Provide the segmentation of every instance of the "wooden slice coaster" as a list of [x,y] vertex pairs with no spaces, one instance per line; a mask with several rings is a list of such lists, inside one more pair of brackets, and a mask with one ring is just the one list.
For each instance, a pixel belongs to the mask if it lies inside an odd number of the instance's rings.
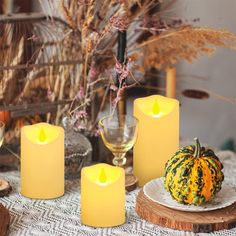
[[2,197],[6,196],[11,192],[12,188],[9,183],[10,182],[5,181],[7,180],[0,179],[0,197]]
[[3,236],[7,235],[8,227],[9,229],[10,219],[10,215],[8,210],[4,207],[2,206],[4,205],[0,204],[0,235]]
[[197,233],[199,232],[203,232],[207,233],[219,230],[230,229],[236,226],[236,203],[228,207],[212,211],[204,212],[188,212],[180,211],[165,207],[154,202],[147,197],[145,195],[141,189],[138,195],[136,201],[136,211],[139,216],[143,219],[155,224],[165,227],[179,230],[190,231]]
[[132,174],[126,174],[125,177],[125,185],[126,191],[130,192],[131,191],[135,190],[137,186],[138,181],[137,177],[136,177]]

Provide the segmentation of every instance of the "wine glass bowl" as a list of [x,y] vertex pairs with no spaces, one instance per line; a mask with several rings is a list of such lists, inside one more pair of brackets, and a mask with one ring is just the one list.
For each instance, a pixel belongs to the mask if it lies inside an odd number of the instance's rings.
[[5,123],[1,121],[0,122],[0,148],[2,146],[4,138],[5,130]]
[[132,148],[136,140],[137,136],[138,122],[136,118],[132,116],[128,115],[123,115],[118,117],[114,116],[107,116],[103,118],[99,121],[101,136],[106,147],[114,154],[113,163],[116,166],[124,166],[126,162],[125,154],[128,151]]

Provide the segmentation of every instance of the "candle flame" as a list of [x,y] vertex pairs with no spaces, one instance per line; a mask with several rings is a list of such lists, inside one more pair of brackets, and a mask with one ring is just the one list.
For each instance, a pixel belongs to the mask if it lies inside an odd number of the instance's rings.
[[153,105],[152,110],[153,114],[156,115],[160,113],[160,108],[157,100],[155,100]]
[[46,140],[46,135],[44,130],[43,127],[42,127],[39,134],[38,138],[40,142],[45,142]]
[[101,183],[105,183],[107,181],[107,177],[104,169],[103,167],[100,172],[99,179],[99,180]]

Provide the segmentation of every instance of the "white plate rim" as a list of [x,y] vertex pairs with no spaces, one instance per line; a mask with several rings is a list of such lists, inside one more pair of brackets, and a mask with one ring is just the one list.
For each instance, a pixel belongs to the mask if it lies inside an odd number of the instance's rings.
[[[236,190],[234,186],[228,185],[223,182],[221,191],[215,196],[217,196],[222,190],[223,188],[223,191],[228,190],[234,191],[233,197],[227,201],[223,203],[216,205],[218,204],[212,204],[215,206],[211,206],[211,202],[205,204],[201,206],[187,205],[181,204],[179,203],[171,197],[170,193],[165,190],[164,187],[164,177],[159,177],[161,178],[154,179],[150,181],[143,186],[143,191],[146,197],[147,197],[154,202],[155,202],[163,206],[173,209],[182,211],[195,212],[202,212],[211,211],[224,208],[229,206],[236,202]],[[157,187],[157,184],[161,184],[162,188],[162,192],[164,190],[165,193],[168,197],[172,204],[167,204],[166,202],[160,201],[154,198],[153,197],[150,193],[150,192],[148,188],[150,188],[150,185],[154,185],[154,183]],[[160,188],[156,190],[160,190]],[[226,199],[221,199],[224,200]]]

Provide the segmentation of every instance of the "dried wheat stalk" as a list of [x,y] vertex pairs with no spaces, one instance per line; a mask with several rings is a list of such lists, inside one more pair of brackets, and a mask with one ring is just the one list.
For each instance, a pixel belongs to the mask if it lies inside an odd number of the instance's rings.
[[215,51],[217,46],[226,47],[236,49],[236,36],[228,31],[223,30],[219,30],[208,28],[203,28],[199,27],[195,28],[191,26],[187,26],[185,27],[181,27],[173,31],[164,33],[156,37],[152,37],[147,41],[141,44],[136,46],[136,49],[144,48],[144,65],[147,69],[147,67],[152,66],[158,68],[164,67],[168,67],[182,60],[187,61],[191,63],[198,58],[201,54],[211,54]]
[[[116,0],[109,1],[83,0],[69,0],[51,1],[45,0],[52,9],[52,12],[58,14],[57,16],[65,22],[68,27],[53,27],[58,31],[56,39],[56,44],[49,50],[39,51],[33,59],[34,63],[43,59],[46,53],[48,62],[69,61],[75,58],[78,60],[78,64],[72,65],[61,65],[50,67],[45,70],[45,85],[51,93],[47,100],[53,101],[69,98],[73,100],[71,106],[67,107],[59,107],[56,118],[48,115],[48,120],[59,122],[61,118],[67,111],[79,128],[91,131],[96,125],[90,121],[92,120],[88,113],[88,109],[97,90],[102,88],[106,91],[110,90],[114,90],[117,94],[115,102],[119,99],[120,90],[126,87],[116,87],[114,81],[116,72],[120,73],[120,77],[129,77],[129,83],[137,84],[140,78],[143,78],[146,70],[152,66],[159,69],[168,67],[182,60],[191,62],[197,58],[200,54],[210,54],[214,51],[216,46],[235,48],[236,36],[224,30],[217,30],[203,27],[194,27],[190,25],[186,25],[181,21],[172,20],[169,16],[165,17],[166,12],[175,7],[174,0],[124,0],[120,1]],[[122,65],[117,62],[116,57],[116,42],[118,30],[127,30],[127,65]],[[20,99],[29,92],[31,82],[37,79],[37,68],[30,76],[25,84]],[[44,35],[50,35],[50,25],[56,23],[53,21],[44,22]],[[5,57],[10,58],[13,52],[3,50]],[[13,54],[16,55],[19,50],[17,47]],[[0,43],[8,37],[0,38]],[[105,99],[104,97],[101,102],[104,103]],[[108,91],[104,94],[108,95]]]

